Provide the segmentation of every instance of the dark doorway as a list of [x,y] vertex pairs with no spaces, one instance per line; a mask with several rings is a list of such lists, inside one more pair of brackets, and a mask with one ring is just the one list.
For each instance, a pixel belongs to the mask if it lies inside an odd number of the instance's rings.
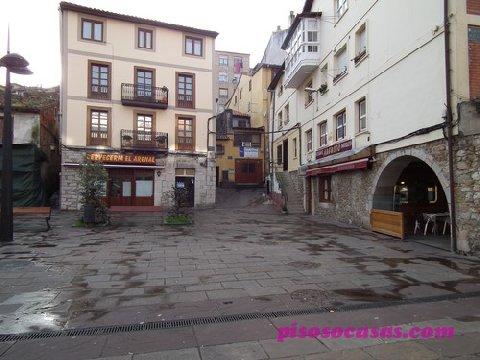
[[286,141],[283,141],[283,171],[288,171],[288,155],[289,157],[288,148],[288,140],[284,140]]
[[181,206],[188,207],[194,207],[194,188],[195,178],[193,177],[181,177],[177,176],[175,179],[175,185],[177,189],[185,189],[186,193],[186,195],[181,203]]
[[219,187],[219,168],[217,165],[216,170],[216,187]]

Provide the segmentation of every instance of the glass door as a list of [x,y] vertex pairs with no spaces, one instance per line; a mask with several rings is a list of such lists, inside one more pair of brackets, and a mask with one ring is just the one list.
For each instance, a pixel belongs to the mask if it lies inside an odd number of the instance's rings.
[[151,98],[153,95],[153,71],[147,70],[137,69],[136,74],[136,93],[137,97],[146,97]]

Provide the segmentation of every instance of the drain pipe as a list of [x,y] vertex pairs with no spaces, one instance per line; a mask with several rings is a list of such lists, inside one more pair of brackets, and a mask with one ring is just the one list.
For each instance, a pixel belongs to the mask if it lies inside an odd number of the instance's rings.
[[451,79],[450,43],[449,3],[449,0],[444,0],[444,27],[445,49],[445,64],[446,86],[446,116],[448,160],[450,195],[451,240],[451,251],[455,253],[457,250],[457,237],[456,214],[455,185],[453,155],[454,157],[453,144],[453,132],[451,90],[452,92]]
[[271,129],[268,129],[269,135],[271,137],[270,141],[269,164],[270,181],[269,188],[270,186],[269,192],[273,192],[274,176],[274,162],[273,158],[274,144],[274,140],[275,118],[275,109],[276,91],[274,90],[269,90],[267,91],[271,93],[272,101],[271,99],[272,104],[271,117],[272,119],[271,124]]

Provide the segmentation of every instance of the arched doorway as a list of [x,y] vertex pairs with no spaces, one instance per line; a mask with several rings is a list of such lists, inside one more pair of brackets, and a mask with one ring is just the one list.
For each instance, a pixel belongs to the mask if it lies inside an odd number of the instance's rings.
[[449,203],[448,194],[445,190],[443,176],[435,165],[412,155],[404,155],[386,161],[379,174],[371,201],[372,214],[379,214],[384,217],[385,225],[388,229],[388,222],[402,221],[404,236],[421,241],[433,242],[437,241],[441,245],[448,245],[450,237],[449,214]]

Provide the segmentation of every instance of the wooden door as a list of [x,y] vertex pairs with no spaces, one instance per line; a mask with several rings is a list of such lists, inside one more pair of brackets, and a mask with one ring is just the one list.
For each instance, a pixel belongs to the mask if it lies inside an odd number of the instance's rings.
[[107,202],[111,206],[128,206],[132,205],[132,197],[133,191],[132,176],[133,172],[129,169],[110,169],[109,172],[108,200]]
[[235,183],[238,185],[259,185],[263,183],[263,171],[262,160],[254,159],[235,159]]

